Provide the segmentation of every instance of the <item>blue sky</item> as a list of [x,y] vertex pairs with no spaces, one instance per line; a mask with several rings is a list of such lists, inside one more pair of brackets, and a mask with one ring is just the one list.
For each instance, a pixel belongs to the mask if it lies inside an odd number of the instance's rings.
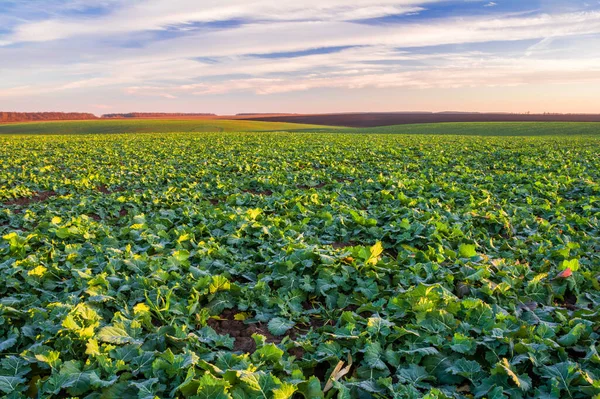
[[87,111],[97,113],[140,111],[237,113],[242,112],[320,112],[450,110],[465,111],[600,112],[600,0],[353,0],[270,0],[0,0],[0,111]]

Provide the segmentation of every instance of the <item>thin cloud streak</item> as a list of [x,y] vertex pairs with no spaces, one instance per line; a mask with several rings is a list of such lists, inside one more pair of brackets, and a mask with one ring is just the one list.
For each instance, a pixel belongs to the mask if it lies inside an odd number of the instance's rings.
[[325,20],[338,21],[379,17],[417,12],[423,10],[422,5],[434,3],[441,0],[355,0],[349,5],[347,1],[335,0],[306,0],[300,4],[294,0],[280,0],[276,3],[269,0],[229,0],[226,4],[221,1],[207,0],[200,2],[196,0],[152,0],[133,4],[122,1],[123,7],[104,18],[87,20],[63,18],[29,23],[18,26],[14,33],[3,41],[9,43],[49,41],[84,35],[110,35],[149,30],[160,30],[173,26],[184,25],[196,22],[211,22],[243,19],[249,22],[262,21]]
[[[151,98],[173,101],[184,99],[191,100],[212,96],[250,96],[263,97],[323,90],[326,96],[340,89],[356,93],[393,88],[416,90],[466,90],[471,88],[510,87],[544,84],[553,85],[600,84],[600,7],[557,13],[550,10],[503,9],[503,2],[487,8],[488,2],[463,2],[486,11],[474,15],[455,13],[446,17],[428,18],[428,11],[447,5],[444,0],[321,0],[310,0],[300,5],[294,1],[239,0],[229,1],[156,0],[144,1],[106,0],[101,5],[107,9],[99,14],[84,14],[94,2],[62,0],[49,6],[49,17],[39,20],[13,15],[7,17],[20,20],[8,33],[0,34],[0,75],[0,109],[16,99],[39,96],[45,97],[78,96],[90,105],[107,104],[107,95],[142,106]],[[389,20],[365,23],[361,20],[390,16]],[[77,18],[69,13],[77,9]],[[102,99],[93,97],[102,92]]]

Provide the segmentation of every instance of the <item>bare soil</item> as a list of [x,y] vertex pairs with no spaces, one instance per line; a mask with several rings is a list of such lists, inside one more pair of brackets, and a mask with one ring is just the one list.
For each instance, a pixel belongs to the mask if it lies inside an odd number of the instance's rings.
[[57,195],[56,191],[44,191],[35,193],[32,197],[23,197],[8,201],[2,204],[6,206],[11,206],[15,205],[20,206],[27,206],[33,203],[46,201],[49,198]]
[[246,324],[242,321],[235,320],[234,317],[237,312],[236,310],[225,310],[219,317],[223,320],[209,319],[208,325],[221,335],[229,335],[235,339],[234,346],[234,350],[246,353],[253,353],[256,349],[256,344],[251,334],[259,334],[263,335],[267,338],[267,342],[277,344],[281,342],[282,337],[276,337],[269,332],[266,325],[258,324]]
[[559,114],[555,115],[537,114],[514,114],[492,113],[346,113],[339,114],[319,114],[272,116],[248,116],[241,119],[270,122],[282,122],[334,126],[357,127],[373,127],[406,124],[457,122],[576,122],[600,122],[600,114]]
[[355,242],[349,241],[351,242],[335,242],[331,244],[334,249],[341,249],[358,245],[356,242]]
[[111,189],[104,185],[100,185],[96,187],[96,190],[104,194],[108,194],[120,192],[123,192],[125,189],[121,187],[115,187]]
[[323,182],[313,186],[305,185],[298,185],[297,188],[300,189],[304,190],[308,190],[312,188],[317,189],[319,189],[325,186],[328,183]]

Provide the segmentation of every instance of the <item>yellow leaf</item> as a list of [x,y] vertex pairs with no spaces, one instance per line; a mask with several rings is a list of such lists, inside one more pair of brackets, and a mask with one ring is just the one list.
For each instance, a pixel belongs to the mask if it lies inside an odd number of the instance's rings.
[[261,213],[263,211],[259,208],[255,208],[257,209],[249,209],[247,212],[248,216],[251,220],[255,220]]
[[89,339],[86,345],[86,350],[85,352],[87,355],[94,356],[100,355],[100,352],[98,342],[96,339]]
[[40,265],[33,269],[28,272],[29,277],[30,276],[41,277],[46,273],[47,269],[46,267]]
[[378,242],[370,248],[370,253],[369,258],[366,263],[374,265],[378,262],[379,258],[383,251],[383,247],[381,243],[382,242]]
[[512,370],[510,365],[507,359],[503,358],[502,362],[502,366],[510,377],[518,387],[521,387],[521,382],[517,375]]
[[241,321],[243,321],[249,318],[250,316],[250,314],[246,312],[241,312],[234,315],[234,320]]
[[136,305],[135,305],[133,309],[134,310],[134,314],[142,314],[147,313],[151,310],[150,309],[145,303],[140,303]]

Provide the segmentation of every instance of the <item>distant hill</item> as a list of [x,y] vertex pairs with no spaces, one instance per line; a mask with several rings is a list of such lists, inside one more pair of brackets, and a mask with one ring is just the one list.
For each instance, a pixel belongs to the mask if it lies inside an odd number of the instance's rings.
[[90,113],[74,113],[52,112],[0,112],[0,123],[17,122],[40,121],[50,121],[73,120],[89,120],[98,119],[96,116]]
[[216,116],[216,114],[210,113],[147,113],[134,112],[130,113],[118,113],[101,115],[103,119],[112,119],[135,118],[184,118],[205,117],[209,117]]

